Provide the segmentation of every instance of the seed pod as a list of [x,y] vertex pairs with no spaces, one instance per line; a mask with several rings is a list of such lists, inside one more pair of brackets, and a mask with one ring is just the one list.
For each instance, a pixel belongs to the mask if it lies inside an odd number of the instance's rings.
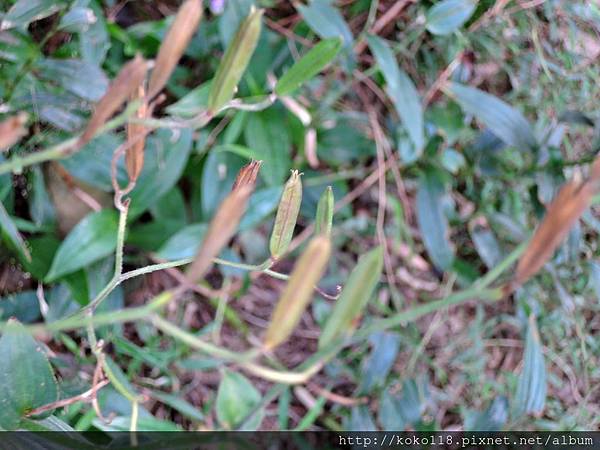
[[240,170],[237,179],[243,178],[246,182],[238,184],[225,199],[221,204],[210,225],[194,260],[187,270],[186,275],[189,281],[194,283],[202,278],[213,264],[213,259],[218,255],[221,250],[229,241],[234,234],[245,211],[248,200],[254,189],[254,182],[260,168],[260,162],[254,161]]
[[236,190],[243,186],[248,185],[252,186],[253,189],[262,163],[262,161],[257,161],[253,160],[245,166],[240,170],[232,187],[232,190]]
[[202,0],[186,0],[179,9],[177,14],[162,43],[158,53],[149,83],[148,91],[148,97],[152,98],[162,90],[194,34],[202,17]]
[[263,12],[262,8],[258,10],[252,7],[248,16],[242,23],[235,36],[229,45],[213,80],[208,102],[208,109],[213,114],[217,113],[223,106],[233,98],[234,92],[240,80],[246,69],[260,36],[261,28],[261,19]]
[[317,207],[315,226],[315,233],[324,235],[330,237],[332,226],[334,207],[334,197],[332,187],[328,186],[320,198]]
[[556,197],[548,207],[546,215],[537,229],[527,248],[518,263],[512,288],[521,285],[538,272],[542,267],[552,256],[571,228],[589,206],[597,190],[593,181],[584,181],[572,180],[561,188]]
[[84,145],[92,139],[98,130],[114,113],[139,87],[142,83],[146,74],[147,68],[146,62],[141,56],[137,55],[134,59],[126,64],[121,70],[117,76],[111,83],[107,91],[98,103],[92,116],[86,128],[76,144],[78,148]]
[[350,275],[339,298],[336,302],[319,339],[319,348],[325,347],[340,337],[351,332],[356,326],[355,321],[365,308],[373,293],[382,271],[383,265],[383,251],[381,245],[366,254],[359,259],[358,263]]
[[[131,181],[136,181],[143,167],[144,159],[145,135],[145,129],[144,125],[135,123],[127,123],[127,138],[130,145],[126,151],[125,159],[128,176]],[[143,101],[136,113],[135,117],[139,119],[143,119],[147,117],[147,103],[143,100],[145,96],[145,90],[143,84],[138,88],[137,93],[132,96],[132,100],[139,99]]]
[[276,260],[285,253],[291,241],[299,212],[302,198],[302,185],[299,172],[295,169],[284,187],[278,208],[274,225],[270,240],[270,247],[271,257]]
[[295,328],[312,297],[314,288],[324,273],[331,251],[330,240],[323,236],[313,238],[295,266],[293,271],[272,315],[264,340],[265,349],[272,349],[286,340]]
[[0,123],[0,151],[6,150],[21,139],[27,132],[25,125],[29,116],[24,112],[20,112],[16,115],[9,117]]

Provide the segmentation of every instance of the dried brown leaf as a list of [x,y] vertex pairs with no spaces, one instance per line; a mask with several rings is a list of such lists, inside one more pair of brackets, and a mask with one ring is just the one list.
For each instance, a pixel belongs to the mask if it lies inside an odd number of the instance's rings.
[[202,17],[202,4],[201,0],[187,0],[180,8],[159,50],[152,73],[149,84],[149,98],[152,98],[162,90],[194,34]]
[[80,147],[84,145],[92,139],[100,127],[116,112],[129,97],[135,93],[143,81],[146,74],[147,68],[146,62],[141,56],[137,55],[134,59],[126,64],[121,70],[117,76],[111,83],[107,91],[98,104],[87,126],[79,140],[77,146]]
[[[129,177],[131,181],[136,181],[143,167],[144,159],[144,155],[145,139],[144,135],[146,131],[144,125],[135,123],[128,123],[127,128],[127,136],[128,142],[132,143],[126,150],[125,158],[127,171]],[[148,109],[147,103],[143,101],[135,115],[136,118],[143,119],[147,117]],[[145,90],[143,84],[138,87],[137,93],[132,96],[132,100],[143,100],[145,96]]]
[[552,256],[571,228],[589,206],[592,198],[597,190],[594,182],[590,180],[584,182],[574,179],[564,185],[549,206],[542,222],[537,229],[534,235],[517,266],[513,287],[521,285],[538,272]]
[[227,244],[234,234],[245,211],[248,200],[254,187],[250,185],[243,185],[231,192],[221,204],[209,227],[201,246],[194,260],[187,270],[186,275],[189,281],[194,283],[200,280],[207,272],[213,263],[213,259],[218,255],[223,247]]
[[21,139],[25,135],[27,134],[27,128],[24,126],[27,121],[28,116],[26,112],[21,112],[16,115],[9,117],[0,123],[0,151],[6,150]]

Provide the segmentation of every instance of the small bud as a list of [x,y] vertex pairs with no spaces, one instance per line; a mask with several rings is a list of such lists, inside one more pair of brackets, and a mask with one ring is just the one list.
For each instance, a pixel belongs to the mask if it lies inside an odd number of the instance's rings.
[[27,113],[21,112],[16,115],[9,117],[0,123],[0,152],[8,149],[22,138],[27,132],[26,126],[24,126],[27,121],[28,117]]
[[162,90],[172,73],[175,67],[188,45],[197,28],[202,16],[202,0],[187,0],[179,9],[177,14],[162,43],[157,56],[149,83],[148,94],[149,98],[152,98]]
[[[145,135],[145,129],[144,125],[135,123],[127,123],[127,138],[130,145],[127,149],[125,157],[127,172],[131,181],[136,181],[143,167],[144,159]],[[132,95],[132,100],[139,99],[143,101],[136,113],[135,117],[139,119],[144,119],[147,115],[147,103],[143,100],[145,96],[145,91],[143,83],[138,89],[136,94]]]
[[315,233],[324,235],[330,237],[332,226],[334,207],[334,197],[332,187],[328,186],[320,198],[317,207],[315,226]]
[[366,306],[374,291],[381,274],[383,266],[383,251],[381,245],[361,257],[349,277],[339,298],[335,303],[319,339],[319,348],[325,347],[338,338],[350,333],[356,325],[356,320]]
[[261,21],[263,10],[252,7],[249,14],[242,23],[233,39],[229,45],[213,80],[208,102],[208,108],[211,113],[215,114],[227,103],[232,99],[236,88],[245,71],[259,39],[261,30]]
[[324,273],[331,251],[330,240],[323,236],[317,236],[311,240],[306,249],[297,262],[285,288],[275,309],[265,335],[264,343],[265,349],[272,349],[286,340],[294,330],[312,297],[314,288]]
[[275,260],[279,259],[287,250],[292,238],[300,208],[302,197],[302,185],[298,171],[294,169],[284,188],[278,208],[273,229],[270,240],[270,250],[272,258]]
[[108,89],[97,105],[93,114],[86,128],[77,143],[77,147],[81,147],[91,140],[96,133],[115,112],[139,87],[142,83],[145,77],[147,69],[146,61],[142,57],[138,55],[124,66],[116,77],[111,83]]
[[240,170],[232,187],[232,191],[246,185],[251,185],[253,189],[262,163],[262,161],[257,161],[253,160],[245,166]]

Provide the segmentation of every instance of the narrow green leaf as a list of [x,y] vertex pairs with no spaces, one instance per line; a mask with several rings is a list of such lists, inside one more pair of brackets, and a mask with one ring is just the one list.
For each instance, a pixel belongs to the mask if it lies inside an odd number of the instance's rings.
[[320,72],[335,58],[342,46],[342,40],[339,38],[331,38],[320,42],[310,50],[287,71],[279,80],[276,85],[274,90],[276,94],[282,96],[289,95],[297,89],[304,83]]
[[359,390],[362,393],[369,393],[376,387],[385,385],[386,379],[396,359],[400,344],[400,335],[388,332],[377,332],[369,337],[369,341],[372,346],[372,350],[368,357],[363,360]]
[[379,246],[360,257],[358,263],[351,273],[344,287],[339,299],[335,303],[332,311],[326,323],[319,339],[319,348],[325,347],[336,339],[346,334],[351,333],[355,326],[354,321],[363,311],[371,297],[379,280],[383,266],[383,248]]
[[66,4],[61,1],[51,0],[17,0],[12,6],[2,19],[0,26],[0,31],[6,30],[12,28],[25,26],[34,21],[40,20],[53,14],[63,8]]
[[117,237],[118,219],[117,213],[113,210],[102,210],[88,215],[77,224],[62,243],[55,255],[50,269],[45,278],[46,282],[53,281],[64,275],[75,271],[92,263],[110,254],[115,251]]
[[151,396],[156,399],[165,404],[178,411],[182,414],[190,419],[197,421],[204,421],[204,416],[200,410],[179,396],[158,391],[152,391]]
[[328,186],[321,196],[317,205],[317,208],[315,224],[315,234],[323,234],[329,237],[331,233],[334,209],[334,194],[331,186]]
[[307,6],[299,4],[296,7],[311,30],[323,39],[336,38],[342,38],[343,42],[344,66],[348,72],[355,65],[354,56],[352,49],[354,39],[350,28],[339,9],[334,6],[327,0],[313,0]]
[[428,171],[420,178],[416,199],[416,212],[417,220],[425,248],[432,261],[439,269],[446,270],[452,265],[454,257],[454,250],[448,238],[449,231],[446,217],[443,210],[443,199],[446,193],[444,185],[433,171]]
[[109,84],[109,80],[101,69],[93,63],[77,59],[58,59],[46,58],[36,62],[36,69],[40,71],[40,76],[46,79],[59,84],[66,90],[74,94],[83,99],[91,101],[98,101],[105,93]]
[[475,10],[478,2],[474,0],[444,0],[438,2],[432,7],[428,11],[426,15],[426,26],[427,30],[436,35],[446,35],[455,31],[465,23],[471,16]]
[[515,397],[517,414],[541,414],[544,408],[547,388],[546,371],[540,338],[536,323],[535,316],[532,314],[529,319],[529,326],[528,324],[522,373],[520,375]]
[[494,134],[508,145],[523,149],[534,149],[536,146],[536,140],[531,127],[527,119],[523,116],[521,112],[494,96],[477,89],[456,83],[451,83],[447,88],[449,92],[466,112],[473,115],[491,130]]
[[146,143],[144,167],[137,181],[136,187],[130,195],[131,200],[130,217],[134,217],[142,213],[160,197],[171,189],[180,178],[192,149],[192,131],[186,128],[180,130],[175,141],[171,130],[161,129],[148,139]]
[[417,159],[422,152],[425,140],[424,131],[423,111],[419,94],[414,84],[407,74],[400,68],[392,51],[388,44],[382,39],[376,36],[371,35],[367,37],[370,48],[383,74],[387,84],[386,90],[393,103],[395,108],[401,119],[415,148],[414,155],[411,161],[405,162],[411,162]]
[[157,253],[158,257],[169,261],[193,257],[196,253],[200,244],[204,238],[209,225],[202,223],[197,224],[192,224],[185,227],[170,237],[160,248]]
[[253,54],[261,32],[261,21],[263,10],[252,7],[250,13],[241,25],[232,41],[229,45],[225,54],[218,68],[212,83],[208,101],[208,105],[209,111],[215,113],[221,109],[224,105],[232,99],[236,88],[244,73]]
[[239,373],[226,370],[219,386],[216,401],[216,413],[219,421],[223,427],[230,430],[236,427],[261,401],[261,395],[248,379]]
[[57,384],[51,367],[41,347],[24,328],[21,324],[15,321],[10,321],[0,340],[0,359],[1,363],[0,378],[0,429],[10,430],[15,429],[24,415],[34,409],[57,400],[59,394]]
[[466,430],[471,431],[501,431],[508,420],[508,399],[504,396],[499,396],[494,399],[486,410],[481,412],[473,412],[465,417],[464,425]]
[[0,201],[0,230],[7,241],[24,257],[26,261],[31,262],[31,255],[24,240],[19,233],[13,221],[8,214],[2,203]]

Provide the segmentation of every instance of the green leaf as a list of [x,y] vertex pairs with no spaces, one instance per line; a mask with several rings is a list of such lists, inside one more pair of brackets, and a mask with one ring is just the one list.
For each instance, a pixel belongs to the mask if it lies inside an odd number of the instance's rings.
[[54,402],[58,399],[58,387],[51,367],[41,347],[24,328],[21,324],[15,321],[10,321],[0,340],[0,361],[2,361],[2,368],[0,372],[0,428],[7,430],[15,429],[24,415],[36,408]]
[[224,48],[229,45],[241,23],[249,14],[251,6],[255,5],[254,0],[227,0],[225,3],[225,9],[219,20],[219,32],[222,45]]
[[39,301],[35,290],[28,290],[10,294],[0,298],[0,320],[7,320],[12,317],[17,318],[20,322],[29,323],[36,321],[40,316]]
[[414,426],[420,419],[425,406],[425,398],[427,394],[427,386],[421,381],[417,381],[413,379],[406,379],[403,384],[402,390],[400,395],[392,393],[389,387],[382,392],[378,414],[378,419],[385,431],[403,430],[408,426]]
[[341,48],[342,42],[340,38],[332,38],[321,41],[296,62],[279,80],[276,85],[274,90],[277,95],[282,96],[289,95],[297,89],[304,83],[322,71],[335,57]]
[[193,117],[200,113],[205,111],[207,107],[209,94],[211,87],[212,80],[207,82],[206,82],[191,90],[183,97],[176,102],[170,105],[165,110],[170,114],[182,117],[189,118]]
[[376,36],[371,35],[367,37],[369,45],[382,72],[387,84],[386,90],[393,103],[395,108],[401,119],[415,148],[414,155],[411,160],[405,162],[412,162],[418,158],[422,152],[425,140],[424,135],[424,130],[423,111],[419,95],[413,82],[404,71],[400,68],[392,51],[388,44],[382,39]]
[[448,238],[449,231],[447,219],[444,213],[443,206],[443,199],[446,194],[445,187],[438,177],[436,172],[432,171],[428,171],[421,178],[419,182],[416,198],[416,212],[417,220],[423,241],[428,254],[435,266],[442,270],[447,270],[452,265],[454,258],[454,249]]
[[19,233],[14,223],[1,202],[0,203],[0,231],[2,231],[2,236],[13,248],[19,252],[19,253],[26,261],[31,262],[31,254],[25,242]]
[[291,148],[291,142],[286,125],[285,116],[285,112],[279,108],[270,108],[264,111],[250,115],[247,122],[245,130],[244,129],[246,142],[254,151],[259,152],[260,158],[263,162],[260,174],[266,183],[270,185],[278,185],[283,184],[287,177],[292,164],[290,156]]
[[62,243],[55,255],[49,272],[44,279],[47,283],[64,275],[75,271],[114,252],[116,247],[118,223],[118,216],[115,210],[102,210],[88,215],[77,224]]
[[18,27],[26,26],[30,23],[47,17],[62,9],[65,5],[62,1],[50,0],[17,0],[12,6],[2,19],[0,26],[0,31]]
[[465,417],[465,430],[470,431],[501,431],[508,420],[508,399],[503,396],[499,396],[494,399],[486,410],[481,412],[473,412]]
[[379,246],[360,257],[358,262],[345,284],[342,292],[339,298],[335,303],[332,311],[326,323],[319,339],[319,348],[325,347],[336,339],[352,331],[354,321],[363,311],[371,297],[379,280],[383,266],[383,249]]
[[534,149],[537,144],[531,126],[521,112],[494,96],[477,89],[456,83],[451,83],[448,88],[448,91],[462,107],[464,111],[474,116],[484,124],[499,138],[508,145],[523,149]]
[[148,139],[146,143],[144,166],[137,182],[136,187],[130,195],[131,201],[130,216],[135,217],[143,212],[159,198],[170,190],[179,180],[187,162],[192,146],[192,131],[186,128],[178,130],[177,135],[167,129],[161,129]]
[[110,47],[110,42],[106,22],[103,11],[97,0],[93,0],[86,4],[93,12],[97,20],[89,25],[88,29],[79,34],[79,42],[82,59],[87,62],[100,67],[104,61],[107,52]]
[[[122,138],[113,133],[105,133],[93,139],[80,150],[69,157],[60,162],[71,175],[79,180],[105,192],[111,192],[113,189],[111,178],[111,164],[114,152],[123,142]],[[117,167],[117,178],[120,184],[124,186],[128,183],[128,178],[125,167],[124,158],[121,158]]]
[[202,241],[207,230],[208,226],[203,223],[199,223],[186,226],[167,240],[163,246],[158,250],[157,255],[160,258],[170,261],[193,257],[196,253],[200,244]]
[[443,0],[438,2],[432,7],[428,11],[426,15],[426,26],[427,30],[436,35],[446,35],[455,31],[465,23],[471,16],[475,10],[478,2],[474,0]]
[[470,233],[478,253],[482,260],[489,269],[491,269],[497,265],[503,258],[502,251],[496,238],[492,230],[479,224],[472,224],[470,227]]
[[224,428],[231,430],[241,423],[244,419],[252,410],[258,406],[261,400],[261,395],[248,379],[239,373],[226,370],[219,386],[216,401],[216,412],[218,420]]
[[151,396],[164,404],[169,406],[174,409],[178,411],[182,414],[190,419],[197,421],[204,421],[204,416],[198,409],[182,398],[176,395],[166,393],[158,391],[152,391]]
[[41,60],[36,63],[42,77],[48,80],[59,83],[66,90],[85,100],[96,101],[100,99],[106,91],[108,84],[108,79],[102,70],[94,64],[82,60],[74,59],[55,59],[47,58]]
[[312,0],[308,6],[298,4],[296,7],[309,27],[314,32],[322,39],[337,38],[342,38],[345,58],[345,64],[348,69],[354,65],[354,56],[352,50],[352,46],[354,39],[350,29],[339,9],[333,6],[326,0]]
[[354,432],[357,431],[377,431],[377,429],[371,414],[368,407],[364,405],[360,405],[352,408],[350,419],[346,426],[346,430]]
[[532,314],[529,319],[529,323],[527,331],[523,364],[523,368],[519,378],[517,389],[515,395],[515,407],[517,414],[541,414],[544,408],[547,388],[546,373],[544,358],[535,316]]
[[376,387],[384,385],[386,378],[396,359],[400,344],[400,338],[396,333],[382,332],[377,332],[370,336],[369,340],[372,346],[372,350],[368,357],[363,362],[359,390],[362,393],[368,393]]

